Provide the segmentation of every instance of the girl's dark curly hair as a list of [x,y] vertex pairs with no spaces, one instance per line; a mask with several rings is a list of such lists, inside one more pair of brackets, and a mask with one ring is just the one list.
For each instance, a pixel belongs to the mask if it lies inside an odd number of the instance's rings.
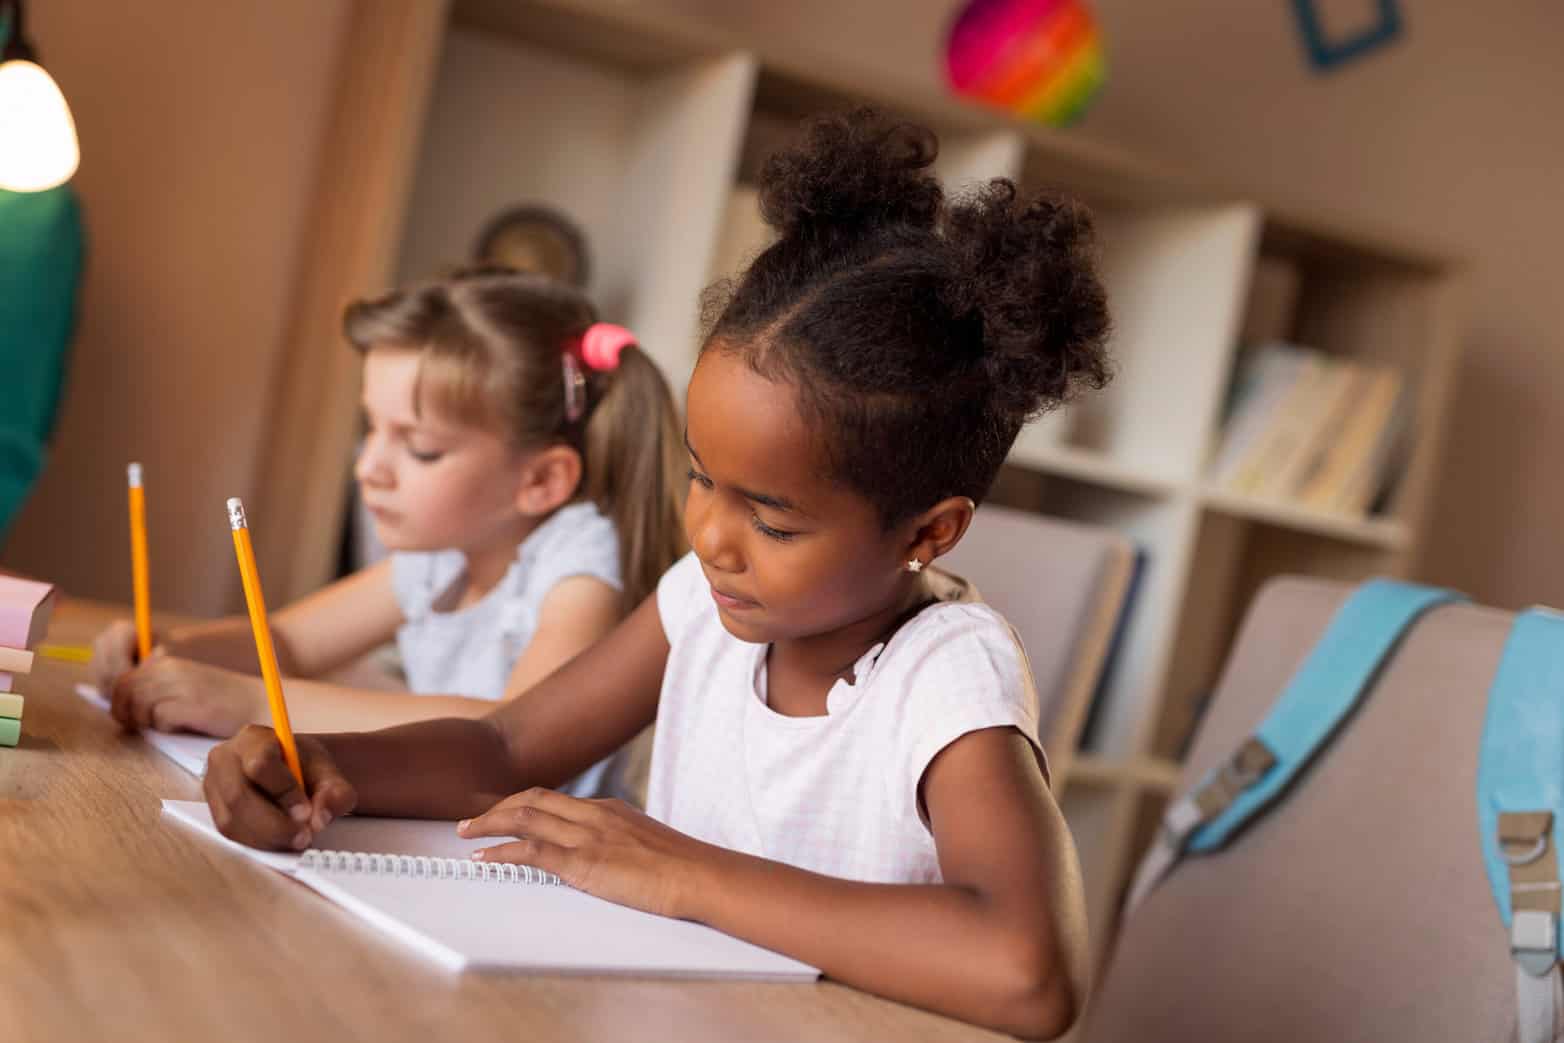
[[1070,398],[1078,389],[1103,387],[1111,373],[1105,346],[1109,325],[1104,290],[1094,268],[1091,218],[1079,204],[1051,197],[1021,198],[1010,180],[996,179],[948,202],[928,170],[938,150],[933,133],[913,124],[888,124],[867,108],[814,121],[801,144],[770,157],[760,177],[764,220],[781,235],[740,276],[707,292],[708,349],[735,352],[760,375],[792,383],[833,478],[864,494],[878,509],[887,528],[954,494],[981,502],[1023,424]]

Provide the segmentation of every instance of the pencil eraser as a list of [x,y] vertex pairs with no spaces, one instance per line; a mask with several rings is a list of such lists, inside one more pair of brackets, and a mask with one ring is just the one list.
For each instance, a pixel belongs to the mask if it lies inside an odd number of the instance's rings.
[[0,719],[21,719],[23,712],[24,698],[21,694],[9,693],[0,693]]
[[0,670],[13,674],[27,674],[31,672],[33,665],[34,653],[25,649],[4,646],[0,646]]
[[19,743],[21,721],[17,719],[7,718],[0,718],[0,746],[14,747]]

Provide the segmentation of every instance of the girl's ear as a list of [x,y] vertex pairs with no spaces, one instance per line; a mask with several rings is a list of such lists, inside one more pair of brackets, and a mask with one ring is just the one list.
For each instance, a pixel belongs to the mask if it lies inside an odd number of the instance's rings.
[[945,499],[913,520],[913,534],[906,551],[906,560],[919,562],[920,566],[929,564],[955,547],[967,530],[975,512],[975,502],[961,495]]
[[580,484],[583,469],[580,455],[572,446],[556,445],[534,452],[522,462],[521,479],[516,491],[515,506],[520,513],[531,516],[543,516],[566,504],[575,496]]

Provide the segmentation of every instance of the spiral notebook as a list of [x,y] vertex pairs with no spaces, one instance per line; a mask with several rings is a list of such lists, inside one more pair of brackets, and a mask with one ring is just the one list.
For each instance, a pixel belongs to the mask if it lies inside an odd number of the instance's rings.
[[207,838],[284,872],[434,962],[450,970],[493,969],[575,974],[808,982],[818,978],[818,969],[698,924],[653,915],[601,900],[562,884],[556,876],[532,867],[473,863],[470,852],[502,841],[491,838],[475,841],[457,837],[453,823],[350,816],[332,823],[317,839],[317,847],[300,854],[265,852],[241,846],[218,833],[203,802],[163,801],[163,814]]

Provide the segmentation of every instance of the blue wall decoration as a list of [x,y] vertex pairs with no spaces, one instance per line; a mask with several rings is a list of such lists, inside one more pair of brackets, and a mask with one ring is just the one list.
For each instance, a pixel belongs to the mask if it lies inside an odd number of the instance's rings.
[[1363,0],[1373,9],[1374,21],[1351,34],[1332,39],[1327,32],[1318,7],[1319,0],[1291,0],[1308,59],[1316,72],[1329,72],[1395,40],[1401,35],[1402,21],[1396,0]]

